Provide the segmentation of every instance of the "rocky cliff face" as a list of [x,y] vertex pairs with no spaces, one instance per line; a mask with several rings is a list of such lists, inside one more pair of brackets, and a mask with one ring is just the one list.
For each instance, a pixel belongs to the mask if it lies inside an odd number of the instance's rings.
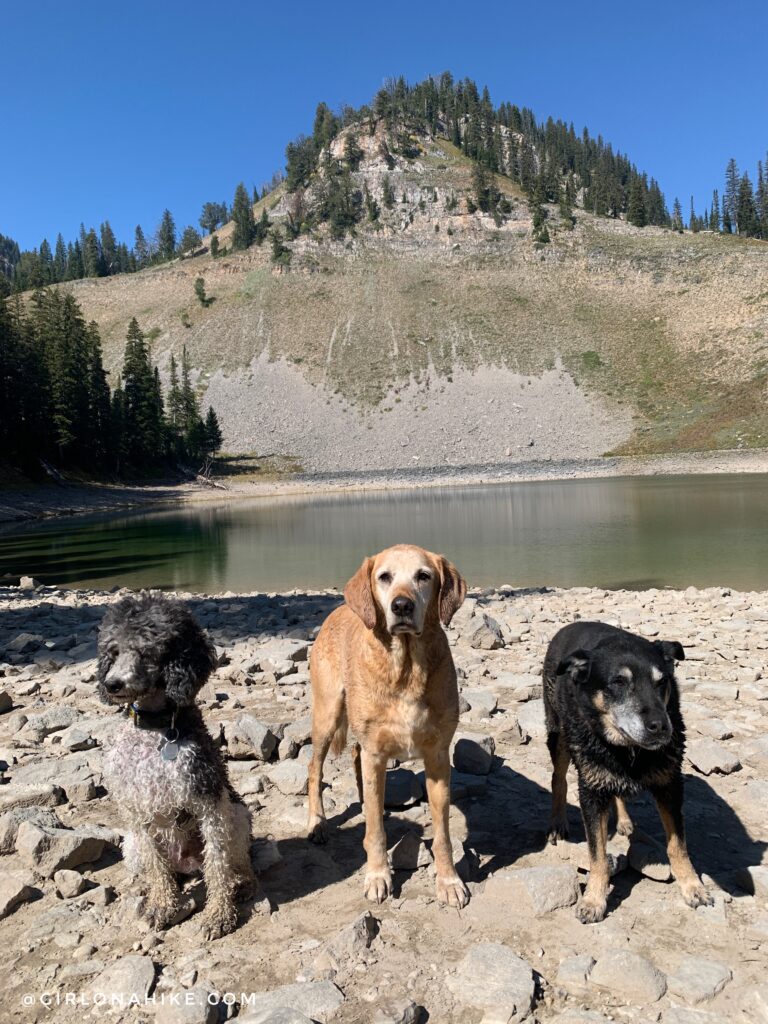
[[[334,241],[326,223],[284,244],[291,252],[288,266],[272,263],[270,242],[212,260],[207,253],[130,276],[83,281],[68,286],[103,331],[108,364],[118,369],[127,325],[134,315],[151,339],[154,358],[163,366],[186,345],[199,372],[200,390],[221,412],[227,448],[298,455],[307,466],[321,468],[410,465],[414,453],[428,465],[449,457],[502,460],[521,449],[563,457],[600,454],[609,449],[643,452],[766,446],[768,434],[765,398],[768,331],[768,245],[745,239],[637,228],[577,211],[572,231],[553,206],[547,210],[550,244],[535,241],[527,200],[509,179],[496,177],[506,212],[496,217],[473,209],[472,162],[444,138],[388,132],[379,124],[374,131],[347,128],[331,143],[331,157],[341,159],[353,130],[362,154],[350,181],[361,195],[367,190],[379,211],[374,221],[364,216],[351,235]],[[321,167],[304,193],[288,195],[282,187],[259,203],[279,229],[301,204],[310,211],[321,201],[325,173]],[[461,408],[462,439],[487,419],[490,398],[496,410],[480,444],[463,444],[446,420],[446,402]],[[392,445],[393,424],[405,425],[420,447]],[[196,302],[192,285],[200,275],[213,302],[207,309]],[[222,247],[230,245],[231,224],[218,233]],[[524,392],[526,415],[514,410]],[[395,201],[385,205],[385,181]]]

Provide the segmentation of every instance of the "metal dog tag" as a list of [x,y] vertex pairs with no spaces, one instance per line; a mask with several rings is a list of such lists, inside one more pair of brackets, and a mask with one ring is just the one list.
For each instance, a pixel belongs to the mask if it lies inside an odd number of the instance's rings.
[[178,743],[174,741],[166,741],[161,750],[161,758],[167,761],[174,761],[178,757],[179,749]]

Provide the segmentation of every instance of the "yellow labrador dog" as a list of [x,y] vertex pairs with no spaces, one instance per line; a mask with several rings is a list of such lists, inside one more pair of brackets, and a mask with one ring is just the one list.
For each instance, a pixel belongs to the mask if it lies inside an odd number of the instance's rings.
[[469,893],[455,871],[449,830],[450,770],[449,747],[458,722],[458,693],[455,670],[444,628],[465,599],[467,584],[447,559],[412,545],[397,545],[366,559],[344,589],[345,603],[325,620],[312,651],[310,671],[313,700],[312,744],[313,755],[309,773],[309,840],[327,842],[328,834],[322,794],[322,768],[330,747],[336,755],[344,749],[349,726],[357,740],[352,751],[359,795],[365,811],[367,863],[364,888],[367,898],[380,904],[392,891],[383,819],[387,759],[423,757],[434,833],[433,852],[436,869],[436,891],[439,902],[461,908],[469,901]]

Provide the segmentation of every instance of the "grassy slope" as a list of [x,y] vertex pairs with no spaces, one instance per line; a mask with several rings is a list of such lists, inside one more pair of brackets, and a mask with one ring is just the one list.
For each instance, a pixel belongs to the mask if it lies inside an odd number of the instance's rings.
[[[269,263],[269,245],[212,261],[206,255],[126,277],[74,283],[72,287],[88,318],[96,319],[102,329],[108,364],[117,367],[128,321],[134,314],[152,339],[154,357],[162,363],[185,343],[195,364],[209,373],[220,367],[232,372],[244,369],[260,352],[294,361],[314,382],[323,382],[353,403],[378,403],[392,383],[433,373],[448,375],[457,363],[472,367],[485,363],[536,374],[561,360],[583,387],[595,389],[638,412],[637,428],[623,453],[768,446],[766,390],[768,383],[768,244],[740,239],[636,229],[579,213],[576,231],[565,231],[551,210],[552,244],[540,249],[531,241],[528,211],[516,188],[503,178],[497,180],[514,204],[512,218],[498,230],[490,219],[445,211],[445,197],[469,189],[471,164],[447,142],[438,139],[415,165],[392,174],[397,198],[407,189],[410,200],[385,216],[385,231],[360,230],[353,244],[303,239],[295,244],[291,272],[277,274]],[[204,310],[194,300],[193,281],[202,275],[214,304]],[[274,206],[279,194],[261,202]],[[229,228],[218,233],[226,245]]]

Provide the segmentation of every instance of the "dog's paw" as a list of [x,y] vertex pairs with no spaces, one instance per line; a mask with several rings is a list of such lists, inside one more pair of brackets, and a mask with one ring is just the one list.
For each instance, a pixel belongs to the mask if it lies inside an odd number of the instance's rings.
[[714,899],[701,882],[687,884],[681,886],[682,894],[685,901],[688,906],[694,909],[701,906],[714,906]]
[[234,931],[237,923],[237,915],[236,908],[233,904],[220,907],[206,909],[200,919],[200,928],[204,938],[208,940],[214,940]]
[[384,871],[370,871],[366,873],[364,884],[364,893],[367,899],[380,904],[392,893],[392,878],[388,869]]
[[307,833],[308,840],[316,844],[324,844],[328,842],[330,835],[330,830],[326,819],[317,817],[313,820],[310,820]]
[[548,843],[552,845],[557,845],[558,841],[568,841],[569,837],[569,830],[566,822],[556,821],[550,823],[547,836]]
[[603,920],[606,914],[607,904],[605,900],[600,900],[584,895],[576,906],[576,916],[580,922],[584,924],[597,923]]
[[460,909],[468,904],[470,898],[468,890],[464,884],[458,876],[444,878],[436,877],[436,893],[438,901],[442,904]]
[[160,931],[169,927],[174,920],[179,910],[179,903],[167,904],[152,903],[148,899],[143,910],[143,916],[153,930]]
[[628,818],[618,818],[616,825],[616,834],[627,837],[632,835],[634,830],[634,825],[631,819],[627,817]]

